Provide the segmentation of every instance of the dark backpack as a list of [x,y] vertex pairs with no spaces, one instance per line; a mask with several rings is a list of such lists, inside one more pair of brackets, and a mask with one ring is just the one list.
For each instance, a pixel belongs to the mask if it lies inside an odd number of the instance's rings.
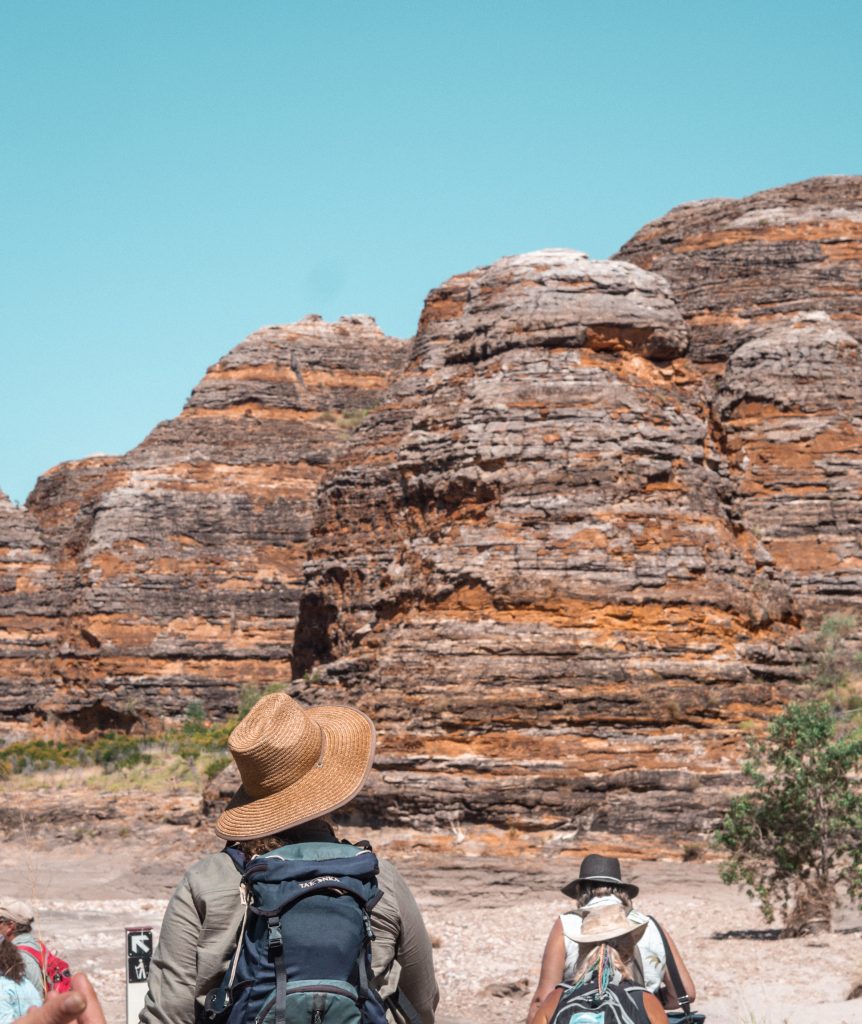
[[385,1012],[370,979],[371,927],[369,913],[381,896],[376,880],[378,862],[372,850],[344,843],[315,842],[289,845],[251,859],[244,867],[241,887],[248,906],[235,953],[220,987],[206,997],[205,1018],[236,1024],[385,1024]]
[[647,990],[629,983],[620,984],[610,983],[601,991],[596,987],[568,987],[564,990],[550,1024],[650,1024],[648,1015],[643,1006],[643,995]]
[[52,991],[62,994],[71,990],[71,976],[70,965],[57,954],[49,949],[43,942],[37,940],[37,947],[16,943],[18,950],[31,956],[38,963],[43,979],[46,993]]

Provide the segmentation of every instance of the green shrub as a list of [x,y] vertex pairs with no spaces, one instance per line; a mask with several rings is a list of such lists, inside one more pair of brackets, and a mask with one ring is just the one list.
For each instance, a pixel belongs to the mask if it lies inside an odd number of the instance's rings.
[[226,744],[230,733],[240,720],[263,695],[284,690],[283,684],[273,684],[267,687],[243,687],[239,697],[237,712],[226,721],[213,723],[207,719],[204,705],[198,701],[190,702],[181,722],[154,736],[140,737],[112,731],[90,735],[77,742],[31,740],[10,744],[0,750],[0,777],[84,766],[97,766],[107,772],[114,772],[152,762],[156,758],[174,755],[183,759],[194,773],[211,778],[230,762]]
[[750,897],[758,898],[764,918],[771,923],[778,909],[784,918],[786,934],[800,934],[822,928],[831,929],[832,913],[841,889],[855,902],[862,900],[862,781],[858,775],[862,759],[862,739],[851,731],[838,734],[836,716],[830,702],[823,700],[792,704],[771,723],[765,741],[753,741],[743,771],[752,788],[732,801],[725,819],[713,835],[716,845],[731,856],[720,872],[724,883],[742,885]]

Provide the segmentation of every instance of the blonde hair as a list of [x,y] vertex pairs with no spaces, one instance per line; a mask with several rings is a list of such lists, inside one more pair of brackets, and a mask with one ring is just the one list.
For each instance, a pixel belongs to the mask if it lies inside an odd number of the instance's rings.
[[622,980],[630,981],[634,980],[632,968],[634,957],[635,944],[630,934],[582,948],[575,966],[572,984],[576,986],[588,979],[592,973],[597,972],[604,966],[604,957],[608,955],[612,969],[620,974]]

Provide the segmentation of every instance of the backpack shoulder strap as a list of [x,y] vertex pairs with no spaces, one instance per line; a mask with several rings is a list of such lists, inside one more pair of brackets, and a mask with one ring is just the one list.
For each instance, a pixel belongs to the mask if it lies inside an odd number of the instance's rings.
[[676,961],[666,935],[660,924],[654,917],[648,918],[653,922],[658,930],[665,949],[666,959],[666,966],[675,990],[678,1001],[686,1016],[689,1014],[691,1001],[681,978]]
[[[218,986],[212,989],[205,995],[203,1017],[205,1021],[214,1022],[226,1017],[232,1003],[231,992],[242,944],[242,938],[248,922],[248,904],[246,903],[234,950],[225,972]],[[247,860],[241,849],[234,844],[228,843],[223,849],[233,863],[240,875],[244,876]],[[242,882],[238,888],[239,898],[245,903]]]
[[407,997],[399,988],[383,1000],[385,1006],[397,1024],[421,1024],[421,1019],[418,1012]]
[[40,966],[44,968],[49,952],[47,947],[42,941],[37,939],[38,949],[28,945],[21,945],[15,944],[17,949],[21,952],[25,952],[35,959]]

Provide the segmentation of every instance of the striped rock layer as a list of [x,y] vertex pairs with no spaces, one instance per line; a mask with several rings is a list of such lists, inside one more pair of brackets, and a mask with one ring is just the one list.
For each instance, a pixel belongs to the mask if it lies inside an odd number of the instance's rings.
[[690,356],[710,380],[709,397],[718,455],[723,459],[732,517],[737,527],[755,533],[791,587],[801,616],[821,616],[838,611],[862,615],[862,558],[859,541],[862,480],[862,367],[858,343],[862,342],[862,177],[825,177],[766,191],[743,199],[721,199],[683,205],[645,227],[620,249],[619,257],[665,276],[685,318],[691,339]]
[[139,447],[119,458],[95,458],[61,465],[41,478],[23,510],[0,506],[0,554],[13,549],[0,564],[0,587],[7,587],[25,559],[30,579],[16,607],[20,632],[39,620],[26,644],[0,646],[0,666],[27,664],[29,685],[3,686],[3,705],[8,713],[52,712],[81,726],[126,726],[143,717],[181,713],[191,700],[201,700],[212,713],[234,709],[240,689],[289,681],[291,647],[316,488],[333,454],[387,386],[408,353],[403,342],[384,336],[369,317],[345,318],[331,325],[313,316],[290,326],[265,328],[246,339],[208,371],[177,418],[159,424]]
[[776,703],[787,668],[782,638],[794,631],[789,589],[754,533],[738,528],[720,470],[703,381],[688,357],[686,325],[664,279],[628,263],[590,260],[575,251],[549,250],[509,259],[452,279],[428,297],[409,364],[380,407],[364,422],[322,482],[294,655],[299,688],[308,698],[356,701],[378,723],[382,736],[377,785],[367,792],[364,804],[385,819],[444,825],[449,817],[518,827],[672,832],[692,827],[723,794],[729,753],[735,754],[740,725]]
[[691,338],[690,358],[707,368],[720,369],[754,323],[781,322],[790,315],[816,310],[824,312],[858,339],[862,339],[862,177],[838,176],[812,179],[738,199],[715,199],[683,204],[640,230],[618,253],[618,257],[665,276],[686,319]]
[[292,681],[291,692],[310,701],[348,701],[372,714],[380,732],[378,765],[355,813],[384,823],[457,828],[460,821],[624,839],[628,848],[689,838],[708,828],[736,783],[743,736],[792,697],[811,660],[810,637],[829,614],[862,616],[862,553],[859,545],[862,433],[862,178],[820,178],[749,197],[687,204],[642,229],[611,261],[593,261],[570,249],[533,252],[458,275],[430,293],[412,346],[387,338],[365,317],[326,324],[315,318],[254,334],[210,370],[179,417],[160,426],[132,453],[60,466],[43,477],[23,510],[0,498],[0,718],[54,713],[83,727],[131,724],[147,715],[176,714],[197,698],[217,715],[233,709],[242,686]]

